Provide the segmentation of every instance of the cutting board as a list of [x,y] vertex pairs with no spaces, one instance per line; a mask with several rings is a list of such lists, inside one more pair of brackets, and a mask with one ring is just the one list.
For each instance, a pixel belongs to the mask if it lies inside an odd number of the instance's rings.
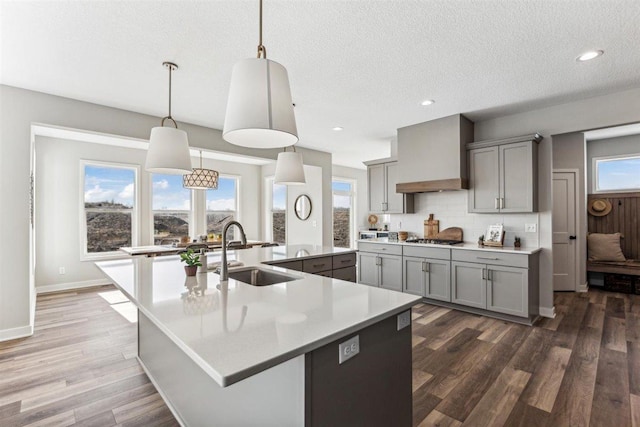
[[458,240],[463,241],[463,230],[459,227],[449,227],[441,232],[437,233],[436,239],[447,240]]
[[424,221],[424,239],[434,239],[439,231],[439,220],[434,220],[434,214],[429,214],[429,218]]

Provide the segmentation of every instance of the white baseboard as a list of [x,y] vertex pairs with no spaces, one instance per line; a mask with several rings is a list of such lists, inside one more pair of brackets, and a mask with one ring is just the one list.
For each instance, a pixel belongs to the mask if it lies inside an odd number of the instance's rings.
[[33,335],[33,325],[27,325],[25,326],[2,330],[0,330],[0,341],[6,341],[25,337]]
[[37,294],[39,294],[69,290],[91,287],[105,285],[113,283],[107,279],[97,279],[95,280],[91,280],[74,282],[70,282],[57,284],[37,286],[36,289]]
[[578,287],[577,292],[587,292],[589,286],[588,281],[582,285]]
[[555,311],[555,307],[549,307],[551,308],[543,307],[539,307],[539,315],[543,317],[551,318],[555,318],[556,314]]

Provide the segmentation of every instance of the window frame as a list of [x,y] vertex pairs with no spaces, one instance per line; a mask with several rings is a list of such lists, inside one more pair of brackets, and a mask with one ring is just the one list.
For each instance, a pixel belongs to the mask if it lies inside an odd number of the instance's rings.
[[140,165],[136,164],[117,162],[103,161],[88,159],[80,159],[79,164],[79,184],[80,195],[79,200],[80,222],[80,261],[91,261],[115,258],[120,258],[125,255],[120,250],[105,252],[98,252],[92,253],[87,251],[87,230],[85,200],[85,190],[86,166],[108,167],[113,168],[128,169],[134,171],[134,205],[131,211],[131,246],[139,246],[140,239],[139,234],[140,227],[139,226],[141,193],[140,188]]
[[[275,242],[273,232],[273,188],[275,184],[275,175],[264,177],[264,193],[266,196],[264,207],[264,240],[268,242]],[[288,187],[283,184],[279,185],[284,185],[285,189],[285,245],[287,241],[287,226],[286,228],[288,213],[288,208],[287,204],[288,198]]]
[[631,154],[628,154],[605,156],[592,157],[591,173],[592,177],[592,193],[596,194],[611,193],[627,193],[640,192],[640,187],[628,189],[600,189],[598,184],[599,182],[599,173],[598,162],[603,161],[621,160],[636,159],[640,159],[640,153],[635,153]]
[[[332,223],[332,243],[333,241],[334,228],[333,217],[333,195],[343,196],[347,196],[351,198],[350,218],[349,223],[350,227],[349,248],[352,249],[356,247],[356,226],[357,204],[357,180],[353,178],[349,178],[336,176],[332,176],[331,184],[332,198],[332,217],[331,215]],[[333,190],[333,183],[336,182],[348,183],[351,187],[351,191],[347,191]]]

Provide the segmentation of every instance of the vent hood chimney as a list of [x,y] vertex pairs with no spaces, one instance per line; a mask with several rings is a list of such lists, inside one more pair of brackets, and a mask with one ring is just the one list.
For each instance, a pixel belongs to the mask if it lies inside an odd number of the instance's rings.
[[399,193],[416,193],[468,189],[467,173],[467,156],[465,144],[473,141],[474,135],[474,123],[462,115],[458,114],[398,129],[398,183],[395,190]]

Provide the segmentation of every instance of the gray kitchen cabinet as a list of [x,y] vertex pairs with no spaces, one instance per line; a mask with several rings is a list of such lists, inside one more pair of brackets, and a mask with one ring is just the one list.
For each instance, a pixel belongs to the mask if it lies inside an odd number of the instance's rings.
[[494,141],[475,142],[466,145],[468,151],[470,188],[468,199],[468,211],[478,213],[502,213],[533,212],[537,211],[537,145],[542,138],[539,134]]
[[398,181],[398,165],[397,161],[374,161],[370,162],[366,162],[368,174],[368,211],[374,213],[414,213],[414,199],[413,194],[404,194],[396,192],[396,185]]
[[452,278],[451,291],[451,301],[455,303],[483,309],[487,309],[486,298],[486,269],[484,265],[472,263],[456,261],[451,261]]
[[316,256],[295,260],[283,260],[268,262],[268,264],[280,267],[328,277],[332,277],[337,279],[356,282],[356,252],[345,253],[321,256]]
[[402,263],[402,246],[361,242],[359,243],[358,262],[358,283],[370,285],[398,291],[402,291],[403,278]]
[[518,316],[528,316],[528,269],[499,266],[487,265],[487,309],[493,311]]
[[420,295],[433,299],[445,301],[451,301],[450,284],[450,261],[437,259],[406,256],[403,259],[403,291],[409,293]]

